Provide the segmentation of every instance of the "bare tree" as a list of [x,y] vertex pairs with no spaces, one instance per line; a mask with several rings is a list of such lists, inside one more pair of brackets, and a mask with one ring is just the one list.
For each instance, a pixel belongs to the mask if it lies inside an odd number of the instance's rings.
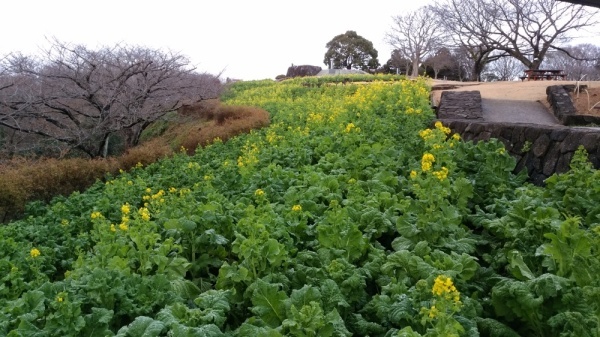
[[443,44],[442,30],[437,23],[432,17],[429,7],[424,7],[403,15],[393,16],[394,24],[386,35],[387,42],[396,49],[400,51],[401,55],[412,61],[412,72],[411,76],[418,76],[418,71],[422,60],[426,58]]
[[[488,2],[480,0],[441,0],[431,7],[430,11],[435,14],[436,19],[438,23],[443,29],[459,53],[463,65],[469,68],[463,68],[464,72],[470,74],[464,78],[474,81],[480,81],[482,73],[488,64],[506,55],[493,52],[497,49],[496,44],[491,41],[487,33],[493,31],[494,26],[493,19],[489,17]],[[499,39],[497,43],[505,43],[505,40]]]
[[523,72],[525,70],[523,64],[514,58],[512,57],[502,57],[488,64],[487,68],[488,72],[494,74],[494,79],[501,81],[509,81],[517,79]]
[[544,67],[556,69],[562,69],[565,71],[568,80],[579,80],[583,79],[588,80],[600,80],[600,60],[598,59],[600,56],[600,46],[589,44],[581,44],[577,45],[564,47],[560,50],[549,52],[547,57],[544,62]]
[[[41,136],[56,140],[72,148],[82,151],[91,157],[106,155],[111,136],[118,132],[124,133],[128,147],[137,144],[141,132],[154,121],[186,102],[218,97],[221,87],[220,81],[216,76],[196,73],[187,58],[178,54],[139,47],[120,45],[93,50],[81,45],[70,45],[54,40],[51,46],[41,58],[13,55],[8,59],[12,90],[20,94],[4,95],[4,101],[9,102],[0,106],[0,125],[17,131]],[[26,79],[19,82],[14,79]]]
[[529,69],[538,69],[548,52],[569,41],[573,32],[596,24],[598,10],[593,10],[588,7],[555,0],[441,0],[435,6],[440,22],[445,22],[445,27],[452,32],[455,39],[459,37],[464,45],[479,48],[481,55],[488,55],[494,50],[504,51],[504,54],[494,54],[503,57],[508,55],[518,60]]
[[443,47],[437,50],[435,54],[424,61],[424,64],[432,68],[434,72],[434,77],[436,80],[441,69],[449,69],[456,66],[455,60],[453,56],[448,48]]

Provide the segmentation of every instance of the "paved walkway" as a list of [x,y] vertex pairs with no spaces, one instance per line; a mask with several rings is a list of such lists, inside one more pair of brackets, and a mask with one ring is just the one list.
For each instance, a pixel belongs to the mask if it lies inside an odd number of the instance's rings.
[[[453,84],[460,87],[449,90],[456,91],[471,91],[475,90],[480,92],[482,101],[483,120],[493,122],[516,123],[525,123],[547,125],[559,125],[559,121],[554,116],[552,112],[540,102],[547,100],[545,92],[547,86],[560,84],[564,81],[531,81],[521,82],[463,83],[457,82],[447,83],[438,81],[433,85],[448,85]],[[439,103],[439,94],[435,93],[433,97],[434,103]]]
[[517,123],[523,123],[547,125],[556,125],[560,124],[556,118],[542,103],[534,101],[504,100],[486,98],[482,94],[482,108],[484,121],[494,122]]

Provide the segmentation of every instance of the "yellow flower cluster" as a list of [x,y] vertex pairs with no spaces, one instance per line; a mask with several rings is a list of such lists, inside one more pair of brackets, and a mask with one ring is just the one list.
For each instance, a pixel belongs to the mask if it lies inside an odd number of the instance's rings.
[[110,227],[110,231],[112,232],[116,232],[116,228],[114,224],[111,224]]
[[268,143],[272,145],[278,141],[276,140],[278,140],[284,137],[282,137],[277,135],[276,133],[269,130],[267,132],[265,137]]
[[67,226],[69,225],[69,221],[66,219],[62,219],[61,221],[61,225],[63,226]]
[[437,171],[434,171],[433,174],[435,177],[441,181],[447,179],[448,174],[448,170],[446,167],[442,167],[441,170]]
[[435,162],[435,158],[432,154],[428,153],[425,153],[422,158],[421,163],[422,171],[425,172],[430,171],[432,167],[433,162]]
[[257,189],[254,194],[255,196],[259,197],[264,196],[265,192],[261,189]]
[[198,163],[194,162],[189,162],[187,166],[188,169],[200,169],[200,165]]
[[149,210],[145,207],[143,207],[138,210],[138,214],[140,215],[141,219],[145,221],[149,221],[150,219],[150,214]]
[[424,129],[419,132],[419,135],[422,139],[427,140],[431,139],[433,137],[433,133],[431,129]]
[[345,129],[345,133],[349,133],[353,131],[360,132],[360,128],[356,127],[354,123],[350,123],[346,125]]
[[324,121],[324,117],[322,113],[309,113],[307,117],[307,123],[320,123]]
[[292,209],[293,212],[298,212],[302,211],[302,209],[301,205],[296,204],[296,205],[293,206]]
[[412,179],[416,179],[418,174],[417,173],[415,170],[412,170],[410,173],[410,178]]
[[174,193],[177,192],[177,189],[173,187],[170,187],[169,190],[170,193]]
[[433,305],[430,309],[428,314],[429,318],[434,318],[439,314],[439,310],[437,309],[435,305]]
[[130,212],[130,206],[127,202],[126,204],[122,205],[121,210],[122,214],[124,215],[128,215]]
[[451,130],[447,127],[443,126],[443,124],[439,121],[438,121],[434,124],[435,126],[435,128],[441,131],[445,134],[447,135],[451,133]]
[[103,217],[101,213],[99,212],[92,212],[90,216],[92,220],[101,218]]
[[432,293],[437,296],[442,297],[446,299],[451,300],[456,303],[460,303],[460,294],[454,285],[452,279],[444,275],[440,275],[435,279],[432,291]]
[[243,146],[242,151],[242,155],[238,157],[237,163],[238,167],[242,168],[246,166],[251,166],[257,163],[258,163],[258,157],[259,149],[257,145],[255,144],[248,144],[248,143]]
[[36,248],[32,248],[30,251],[30,255],[32,258],[36,258],[40,256],[41,254],[41,252]]

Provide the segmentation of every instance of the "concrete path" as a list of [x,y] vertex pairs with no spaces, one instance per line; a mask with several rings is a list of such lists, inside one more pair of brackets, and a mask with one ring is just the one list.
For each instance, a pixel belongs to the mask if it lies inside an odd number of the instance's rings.
[[482,94],[482,102],[483,120],[491,122],[522,123],[549,125],[556,125],[560,124],[556,118],[544,105],[539,102],[533,101],[505,100],[486,98]]
[[[545,91],[547,86],[565,83],[573,83],[564,81],[535,81],[517,82],[465,83],[455,82],[451,83],[439,81],[433,85],[445,85],[454,84],[460,87],[450,90],[455,91],[470,91],[475,90],[480,92],[482,101],[483,120],[493,122],[518,123],[525,123],[547,125],[558,125],[559,123],[550,110],[541,102],[546,100],[546,96]],[[435,101],[442,93],[437,93],[431,98]]]

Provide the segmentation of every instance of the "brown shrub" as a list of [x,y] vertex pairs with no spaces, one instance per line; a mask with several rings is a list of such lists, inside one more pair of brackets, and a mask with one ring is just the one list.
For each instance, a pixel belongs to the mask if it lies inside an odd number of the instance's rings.
[[210,120],[214,119],[214,113],[217,108],[220,104],[219,99],[211,99],[202,101],[192,104],[188,105],[184,105],[177,110],[179,115],[188,117],[189,116],[201,119]]
[[[16,159],[0,162],[0,222],[17,218],[23,211],[26,203],[34,200],[49,201],[57,195],[67,195],[75,191],[82,191],[91,186],[96,180],[101,179],[108,173],[117,174],[120,169],[127,170],[140,163],[145,166],[173,154],[174,150],[168,143],[165,137],[151,140],[128,150],[120,157],[104,159],[40,159],[36,160]],[[270,123],[268,111],[251,107],[221,105],[214,100],[210,102],[202,102],[201,107],[187,111],[188,115],[194,117],[195,121],[174,126],[170,132],[176,135],[175,150],[183,145],[191,155],[198,146],[205,146],[218,137],[224,141],[243,132],[248,132],[252,129],[266,126]]]
[[234,106],[220,105],[215,113],[215,120],[204,124],[202,127],[192,130],[187,130],[186,135],[181,141],[181,145],[187,149],[188,153],[193,153],[198,146],[204,146],[210,143],[217,137],[224,141],[242,133],[248,132],[252,129],[260,128],[269,125],[270,121],[268,112],[259,108],[243,106]]
[[6,220],[15,217],[23,211],[26,202],[35,200],[48,201],[58,195],[67,195],[75,191],[81,191],[92,185],[97,179],[102,177],[108,172],[118,170],[115,159],[61,159],[47,158],[49,159],[31,160],[17,159],[9,161],[0,167],[0,189],[4,193],[0,193],[0,220]]
[[119,165],[119,169],[128,170],[140,163],[145,166],[163,158],[169,157],[173,154],[173,150],[165,142],[162,138],[157,138],[144,143],[140,145],[127,150],[124,154],[117,158]]

